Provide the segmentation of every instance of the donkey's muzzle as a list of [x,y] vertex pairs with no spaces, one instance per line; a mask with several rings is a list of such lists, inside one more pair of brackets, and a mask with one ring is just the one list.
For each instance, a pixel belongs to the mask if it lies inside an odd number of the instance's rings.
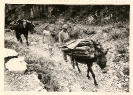
[[102,69],[102,73],[107,73],[108,69],[107,68],[103,68],[105,69]]

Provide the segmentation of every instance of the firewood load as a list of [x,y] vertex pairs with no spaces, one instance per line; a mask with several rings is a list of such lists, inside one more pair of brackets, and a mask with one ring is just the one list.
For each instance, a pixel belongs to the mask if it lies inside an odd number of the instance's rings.
[[87,39],[78,39],[78,40],[66,43],[65,45],[61,46],[63,52],[64,51],[67,55],[71,56],[75,56],[74,57],[87,59],[94,58],[94,54],[95,50],[93,44],[95,44],[91,41]]

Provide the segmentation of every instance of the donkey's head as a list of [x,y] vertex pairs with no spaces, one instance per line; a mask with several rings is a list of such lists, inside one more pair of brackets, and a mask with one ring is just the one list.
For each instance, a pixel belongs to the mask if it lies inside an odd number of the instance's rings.
[[23,25],[23,21],[19,19],[20,20],[17,20],[16,24],[17,22],[17,27],[21,28],[25,27]]
[[107,62],[107,60],[106,55],[109,49],[105,50],[104,49],[101,44],[97,41],[94,41],[92,40],[93,45],[95,49],[95,56],[97,60],[97,63],[101,69],[103,73],[106,73],[107,71],[105,69]]
[[10,24],[10,29],[13,30],[14,30],[18,27],[19,23],[15,21],[12,21]]
[[109,49],[105,50],[96,54],[97,59],[97,63],[101,69],[103,73],[106,73],[108,71],[105,69],[107,62],[107,60],[106,55]]
[[26,25],[27,30],[31,32],[31,34],[33,34],[35,26],[33,23],[27,20]]

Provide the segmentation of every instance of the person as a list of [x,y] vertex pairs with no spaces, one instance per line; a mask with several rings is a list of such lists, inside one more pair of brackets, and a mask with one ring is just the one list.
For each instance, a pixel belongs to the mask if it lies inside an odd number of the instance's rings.
[[[59,43],[62,47],[63,44],[64,46],[65,44],[69,39],[68,30],[67,32],[68,28],[68,25],[66,24],[64,24],[62,28],[63,28],[61,32],[59,32]],[[67,62],[67,56],[62,50],[63,54],[63,57],[66,62]]]
[[53,51],[52,48],[54,44],[54,39],[51,34],[51,31],[49,31],[48,26],[47,24],[45,27],[45,30],[43,32],[43,36],[42,40],[43,38],[43,43],[47,44],[48,46],[48,48],[50,56],[53,55]]

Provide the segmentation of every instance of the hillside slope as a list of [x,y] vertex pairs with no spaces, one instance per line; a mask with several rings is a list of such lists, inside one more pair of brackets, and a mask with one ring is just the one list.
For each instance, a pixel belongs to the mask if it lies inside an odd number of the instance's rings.
[[[29,42],[36,42],[37,44],[31,44],[28,48],[25,43],[22,46],[16,39],[13,31],[11,32],[5,32],[5,47],[9,48],[14,49],[18,52],[19,52],[20,56],[25,56],[25,61],[29,64],[37,64],[41,66],[39,67],[40,68],[33,70],[39,74],[43,74],[43,77],[41,81],[45,86],[45,87],[49,92],[53,91],[62,92],[73,92],[77,91],[94,92],[129,92],[129,48],[129,35],[125,33],[129,33],[128,29],[124,27],[118,28],[116,27],[112,29],[112,26],[96,27],[93,26],[89,28],[97,32],[94,34],[89,35],[85,36],[91,38],[89,39],[98,40],[102,44],[105,49],[107,48],[111,48],[108,54],[107,55],[108,63],[107,63],[109,70],[107,74],[102,74],[99,67],[94,63],[93,67],[96,78],[99,85],[98,88],[94,86],[92,77],[91,76],[91,80],[88,80],[86,76],[86,72],[87,68],[85,64],[78,64],[81,69],[82,73],[78,73],[77,67],[75,70],[72,68],[72,64],[70,64],[70,60],[67,64],[63,60],[61,51],[56,47],[56,43],[55,42],[54,51],[54,55],[51,57],[49,57],[47,47],[47,45],[43,44],[42,41],[42,36],[37,34],[38,33],[30,34],[29,37]],[[41,28],[42,24],[37,27],[38,31],[42,29]]]

